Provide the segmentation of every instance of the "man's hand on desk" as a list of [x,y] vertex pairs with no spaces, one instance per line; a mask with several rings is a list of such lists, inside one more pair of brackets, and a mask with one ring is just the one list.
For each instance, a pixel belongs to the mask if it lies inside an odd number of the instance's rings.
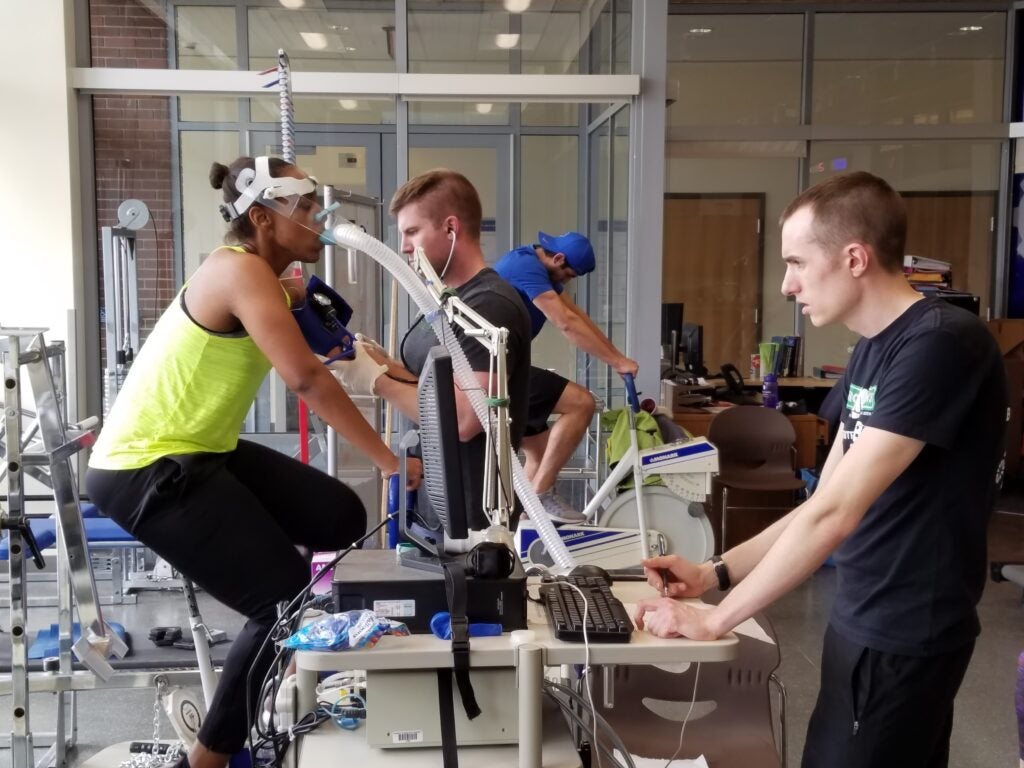
[[652,635],[665,638],[683,637],[695,640],[716,640],[722,633],[713,628],[710,621],[714,610],[709,607],[698,607],[693,604],[666,597],[638,601],[633,618],[637,628],[648,631]]

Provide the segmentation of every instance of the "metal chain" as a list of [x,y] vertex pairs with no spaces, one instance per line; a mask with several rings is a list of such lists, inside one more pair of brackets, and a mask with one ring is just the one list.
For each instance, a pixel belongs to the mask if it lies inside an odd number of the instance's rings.
[[170,746],[167,752],[159,755],[160,735],[160,715],[162,698],[167,695],[167,679],[161,676],[155,680],[156,685],[153,712],[153,732],[151,752],[134,754],[128,759],[121,762],[119,768],[159,768],[177,759],[184,751],[183,743],[179,741]]

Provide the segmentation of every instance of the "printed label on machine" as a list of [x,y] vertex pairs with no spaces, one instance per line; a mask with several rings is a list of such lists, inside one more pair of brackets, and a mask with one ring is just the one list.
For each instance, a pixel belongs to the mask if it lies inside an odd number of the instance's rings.
[[411,731],[391,731],[392,744],[406,744],[423,742],[424,739],[422,731],[418,730]]
[[[595,564],[605,568],[623,568],[635,566],[638,560],[639,533],[638,529],[604,528],[566,525],[556,530],[577,563]],[[520,524],[515,535],[521,560],[525,566],[536,564],[550,566],[554,563],[538,533],[527,520]],[[648,551],[654,554],[662,552],[659,531],[648,529]]]
[[395,618],[406,617],[414,617],[416,613],[415,600],[377,600],[373,602],[373,611],[379,616]]

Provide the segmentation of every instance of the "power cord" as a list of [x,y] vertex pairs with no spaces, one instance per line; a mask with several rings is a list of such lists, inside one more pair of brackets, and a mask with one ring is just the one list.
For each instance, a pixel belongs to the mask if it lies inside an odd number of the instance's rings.
[[[246,710],[247,734],[252,734],[254,705],[252,698],[253,676],[256,665],[272,638],[279,643],[292,633],[294,623],[299,620],[305,607],[312,602],[307,599],[310,591],[323,575],[331,570],[342,559],[386,526],[391,519],[397,517],[397,512],[385,516],[382,521],[320,568],[310,581],[291,601],[282,612],[281,617],[268,631],[254,657],[246,678]],[[272,694],[268,730],[265,734],[257,717],[256,732],[262,737],[258,744],[250,740],[250,757],[252,765],[257,766],[257,749],[268,744],[274,748],[274,764],[280,764],[282,757],[280,735],[273,727],[276,704],[277,682],[278,675],[274,671],[285,657],[291,653],[283,647],[275,656],[266,676],[260,686],[260,702],[264,701],[269,687]],[[290,733],[307,732],[295,730],[302,724],[309,725],[307,718],[312,717],[315,722],[310,731],[327,718],[316,713],[308,713],[289,729]]]
[[680,732],[678,745],[676,750],[672,757],[666,763],[664,768],[668,768],[678,757],[682,749],[686,726],[691,715],[696,701],[701,664],[698,662],[696,667],[692,698],[688,709],[683,721]]
[[[617,733],[603,716],[597,715],[595,720],[588,721],[571,706],[575,704],[583,710],[587,708],[588,703],[582,695],[568,687],[546,679],[544,683],[544,692],[557,703],[565,715],[584,731],[590,733],[591,743],[595,752],[603,751],[612,766],[621,766],[624,762],[630,768],[635,768],[635,764],[629,751]],[[597,739],[597,730],[598,725],[623,756],[622,762],[616,758],[614,752]]]
[[[589,601],[585,592],[570,581],[565,581],[583,600],[584,608],[582,622],[582,630],[585,653],[583,676],[585,683],[585,688],[591,711],[592,722],[596,724],[597,718],[596,707],[593,700],[591,681],[590,650],[590,644],[587,631],[587,620],[589,612]],[[597,758],[597,768],[601,768],[600,750],[595,745],[594,754]]]

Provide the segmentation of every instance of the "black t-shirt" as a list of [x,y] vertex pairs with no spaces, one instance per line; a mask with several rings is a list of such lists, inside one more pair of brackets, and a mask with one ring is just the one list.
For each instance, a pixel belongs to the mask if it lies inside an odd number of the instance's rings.
[[939,299],[924,299],[914,304],[876,337],[859,340],[841,382],[844,402],[839,436],[846,452],[867,425],[925,442],[921,453],[868,510],[859,526],[835,553],[839,586],[830,621],[846,638],[879,651],[910,656],[930,656],[952,651],[973,640],[981,630],[975,609],[982,593],[986,572],[986,529],[1003,469],[1007,398],[1005,371],[995,339],[976,316]]
[[[493,325],[507,329],[506,366],[508,381],[510,427],[513,450],[518,449],[527,421],[531,331],[530,317],[517,291],[491,268],[485,268],[456,290],[458,297]],[[486,443],[486,435],[482,432],[460,446],[463,474],[467,481],[467,494],[470,501],[470,528],[485,529],[489,524],[482,510],[483,477]],[[431,326],[419,316],[401,342],[401,358],[406,368],[418,376],[423,369],[429,349],[440,344]],[[465,338],[463,331],[456,327],[455,333],[473,371],[486,372],[490,367],[489,352],[477,339]],[[436,527],[436,516],[424,509],[426,495],[421,493],[419,497],[420,515],[428,526]]]

